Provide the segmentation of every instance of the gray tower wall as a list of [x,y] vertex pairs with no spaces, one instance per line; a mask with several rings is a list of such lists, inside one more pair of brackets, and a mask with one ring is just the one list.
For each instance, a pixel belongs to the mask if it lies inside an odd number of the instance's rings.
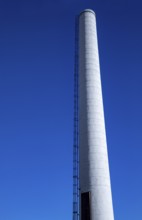
[[79,19],[79,139],[80,161],[80,193],[86,192],[90,192],[90,220],[114,220],[113,212],[111,191],[107,147],[105,127],[101,84],[100,71],[98,49],[95,13],[91,10],[85,10],[80,14]]

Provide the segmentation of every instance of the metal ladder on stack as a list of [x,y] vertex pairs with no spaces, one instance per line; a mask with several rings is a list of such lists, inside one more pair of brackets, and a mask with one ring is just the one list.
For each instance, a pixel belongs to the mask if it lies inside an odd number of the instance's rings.
[[74,135],[73,144],[73,220],[79,220],[79,136],[78,132],[79,128],[78,117],[78,17],[76,18],[75,27],[75,58],[74,75],[74,132],[73,137]]

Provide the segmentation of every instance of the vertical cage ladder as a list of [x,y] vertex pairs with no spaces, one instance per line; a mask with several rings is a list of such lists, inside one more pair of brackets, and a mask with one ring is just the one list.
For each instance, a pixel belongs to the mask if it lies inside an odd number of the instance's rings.
[[73,150],[73,220],[79,220],[79,138],[78,134],[79,126],[78,119],[79,121],[78,114],[78,17],[76,18],[75,27],[75,57],[74,74],[74,133]]

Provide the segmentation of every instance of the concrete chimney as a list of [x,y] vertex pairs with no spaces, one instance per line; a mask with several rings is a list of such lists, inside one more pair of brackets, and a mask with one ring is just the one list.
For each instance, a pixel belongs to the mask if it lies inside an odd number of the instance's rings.
[[114,220],[112,201],[110,178],[108,158],[106,135],[105,126],[102,93],[98,48],[96,25],[96,17],[94,11],[87,9],[82,12],[79,16],[79,36],[78,53],[79,57],[78,61],[79,69],[79,133],[79,171],[80,175],[79,179],[80,185],[80,220]]

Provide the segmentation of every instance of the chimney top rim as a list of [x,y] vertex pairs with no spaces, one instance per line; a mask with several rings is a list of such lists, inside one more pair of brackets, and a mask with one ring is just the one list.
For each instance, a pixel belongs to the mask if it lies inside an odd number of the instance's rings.
[[79,15],[79,16],[83,14],[84,13],[89,12],[94,14],[95,16],[95,12],[91,9],[86,9],[82,11]]

